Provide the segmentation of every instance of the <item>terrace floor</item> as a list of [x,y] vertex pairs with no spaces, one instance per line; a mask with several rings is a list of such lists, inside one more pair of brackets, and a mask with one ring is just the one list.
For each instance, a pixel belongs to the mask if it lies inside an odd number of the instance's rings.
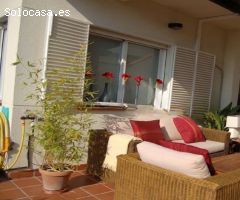
[[95,179],[95,178],[85,174],[83,170],[78,172],[74,172],[71,177],[69,183],[69,189],[67,192],[60,194],[52,194],[54,195],[45,194],[42,188],[42,181],[40,176],[35,176],[26,178],[22,178],[14,179],[6,181],[0,181],[0,199],[3,200],[32,200],[30,199],[37,200],[71,200],[78,199],[83,200],[81,199],[90,200],[113,200],[114,193],[114,189],[113,185],[107,184]]

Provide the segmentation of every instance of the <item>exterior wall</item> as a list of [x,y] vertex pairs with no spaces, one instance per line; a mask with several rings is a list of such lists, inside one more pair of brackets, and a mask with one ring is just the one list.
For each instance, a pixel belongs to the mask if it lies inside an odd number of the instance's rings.
[[226,48],[225,55],[224,70],[224,74],[223,85],[221,103],[221,107],[225,106],[231,102],[233,102],[233,105],[237,105],[238,93],[239,89],[240,73],[240,59],[239,55],[240,51],[240,31],[230,31],[232,32],[228,32]]
[[[37,2],[34,0],[23,0],[24,7],[40,9],[50,9],[56,12],[60,10],[71,10],[71,18],[73,18],[88,22],[96,26],[136,36],[139,36],[144,38],[163,42],[192,48],[195,41],[195,35],[197,24],[197,20],[193,18],[162,6],[154,2],[141,0],[135,1],[124,2],[113,0],[71,0],[42,0]],[[183,23],[184,27],[182,30],[176,31],[172,30],[167,27],[169,22],[172,22],[177,21]]]
[[12,1],[0,0],[0,17],[4,16],[4,10],[7,8],[13,9],[21,7],[22,3],[22,0],[16,0]]
[[[227,37],[227,31],[224,30],[210,23],[205,22],[202,26],[202,32],[201,45],[200,49],[203,51],[211,53],[215,55],[216,55],[216,66],[222,69],[223,69],[224,66],[224,62],[225,48]],[[213,85],[210,110],[215,110],[219,109],[220,105],[221,94],[222,88],[221,79],[222,79],[220,70],[216,70],[214,76],[214,80]]]
[[[0,9],[7,7],[16,8],[20,6],[23,1],[23,8],[44,9],[49,9],[55,12],[62,10],[70,10],[72,18],[87,22],[95,26],[130,35],[137,36],[168,44],[173,44],[190,48],[194,48],[196,34],[197,20],[193,18],[162,6],[156,3],[143,0],[124,2],[113,0],[43,0],[39,1],[33,0],[11,1],[0,0]],[[10,120],[12,139],[18,144],[20,140],[20,118],[26,110],[34,106],[34,102],[25,102],[24,98],[28,92],[26,88],[22,88],[21,81],[23,77],[16,76],[16,74],[21,73],[21,68],[16,68],[11,65],[16,61],[16,56],[18,53],[21,57],[31,61],[37,61],[44,58],[44,51],[46,39],[46,31],[47,17],[9,17],[9,37],[7,55],[7,69],[4,76],[7,77],[4,88],[4,94],[3,105],[10,107],[11,116]],[[163,113],[159,111],[153,111],[152,107],[142,107],[136,111],[112,112],[103,112],[99,111],[94,113],[94,118],[96,122],[93,128],[104,128],[110,125],[105,122],[109,122],[108,116],[123,117],[128,117],[133,118],[142,113],[146,116],[161,116]],[[224,45],[218,46],[223,34],[217,38],[214,37],[221,31],[208,26],[203,34],[202,49],[218,55],[222,58],[222,54]],[[182,22],[184,26],[183,30],[175,31],[168,28],[167,23],[177,21]],[[25,150],[20,160],[15,167],[22,167],[27,166],[27,151]],[[208,41],[209,33],[211,33],[211,42]],[[219,62],[222,66],[223,60],[219,58]]]
[[202,30],[201,50],[212,54],[216,55],[216,65],[221,68],[223,68],[224,63],[225,45],[227,37],[227,32],[224,30],[213,25],[214,24],[207,23],[203,23]]
[[[55,12],[62,10],[70,10],[71,14],[70,17],[87,22],[96,26],[131,35],[142,37],[148,39],[155,40],[159,42],[164,41],[164,43],[175,44],[192,48],[194,44],[197,21],[194,19],[179,13],[160,6],[154,3],[145,3],[136,1],[125,3],[119,1],[107,0],[102,1],[96,0],[84,0],[80,1],[76,0],[43,0],[39,1],[31,0],[23,0],[23,7],[26,9],[49,9]],[[17,54],[23,59],[36,62],[40,59],[44,59],[44,47],[46,40],[46,31],[47,17],[25,17],[9,17],[9,38],[12,38],[9,42],[7,54],[7,61],[5,77],[11,77],[5,83],[3,105],[10,107],[11,118],[10,121],[11,137],[15,143],[20,143],[20,118],[28,108],[30,110],[35,103],[23,100],[28,92],[21,84],[24,77],[16,75],[23,69],[14,67],[11,64],[16,61]],[[94,113],[94,118],[99,123],[92,128],[106,128],[104,121],[107,115],[103,112]],[[168,23],[176,20],[182,22],[185,28],[179,31],[170,30],[167,26]],[[107,112],[108,115],[117,116],[126,116],[131,117],[138,116],[139,109],[137,112]],[[15,167],[24,167],[28,165],[27,158],[27,150],[24,151]],[[9,7],[14,8],[20,7],[21,1],[10,4],[1,4],[1,8]],[[151,107],[140,109],[143,111],[153,112]]]
[[[45,37],[46,21],[46,17],[8,17],[8,39],[7,43],[6,64],[4,77],[4,81],[3,96],[2,104],[10,109],[10,122],[11,138],[14,143],[19,144],[21,135],[20,136],[21,126],[20,117],[24,114],[26,110],[31,108],[34,106],[34,102],[26,102],[25,98],[29,91],[22,83],[24,78],[23,76],[18,76],[18,74],[21,74],[23,69],[12,65],[17,59],[18,54],[23,60],[28,61],[38,62],[40,58],[44,57],[44,41],[39,35]],[[19,161],[16,166],[19,167],[25,167],[27,164],[27,150],[24,150]],[[15,154],[15,152],[13,151],[10,153]],[[27,142],[27,137],[25,142]]]

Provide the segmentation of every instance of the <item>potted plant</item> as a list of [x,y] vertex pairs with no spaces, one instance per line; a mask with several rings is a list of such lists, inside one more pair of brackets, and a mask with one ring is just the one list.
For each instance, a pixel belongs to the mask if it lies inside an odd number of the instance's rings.
[[[43,149],[41,153],[43,157],[39,170],[42,176],[44,189],[49,192],[66,190],[67,182],[75,164],[79,164],[86,152],[88,137],[88,131],[92,123],[91,117],[88,112],[89,102],[83,102],[84,96],[93,96],[93,92],[84,91],[84,88],[88,88],[91,83],[90,79],[86,78],[83,82],[86,68],[82,66],[81,58],[82,52],[80,51],[73,56],[75,58],[67,59],[69,66],[59,68],[47,74],[49,76],[54,75],[55,79],[51,79],[48,81],[42,78],[42,68],[44,67],[29,62],[25,62],[19,58],[17,62],[13,64],[23,67],[23,74],[27,74],[27,78],[24,79],[24,85],[31,88],[31,92],[25,99],[35,101],[37,109],[31,111],[31,115],[35,116],[34,136],[35,144],[40,145]],[[69,71],[79,76],[68,76]],[[81,82],[84,87],[74,87]]]

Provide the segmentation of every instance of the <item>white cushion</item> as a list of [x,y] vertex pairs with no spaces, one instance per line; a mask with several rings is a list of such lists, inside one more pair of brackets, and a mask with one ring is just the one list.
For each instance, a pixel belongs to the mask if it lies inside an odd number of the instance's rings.
[[206,178],[210,176],[210,174],[208,168],[204,159],[202,155],[198,155],[190,153],[181,152],[170,149],[148,142],[143,142],[139,144],[138,143],[137,148],[138,152],[142,161],[159,167],[177,172],[182,173],[189,176],[197,178]]
[[193,146],[204,149],[208,150],[209,154],[219,152],[224,150],[225,148],[225,144],[223,143],[210,140],[207,140],[203,142],[189,143],[184,143],[184,141],[182,140],[173,140],[172,142],[182,143]]
[[173,121],[173,118],[177,116],[167,116],[160,119],[160,126],[162,131],[164,135],[164,138],[167,140],[181,140],[182,138],[181,134],[180,134],[175,125]]

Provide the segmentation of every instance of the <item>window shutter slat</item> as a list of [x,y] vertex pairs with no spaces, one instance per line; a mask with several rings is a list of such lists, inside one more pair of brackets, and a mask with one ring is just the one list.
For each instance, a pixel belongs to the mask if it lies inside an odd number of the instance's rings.
[[75,93],[74,94],[75,97],[81,99],[83,94],[84,77],[84,73],[76,74],[75,70],[71,68],[77,65],[70,62],[65,59],[72,59],[76,56],[73,54],[75,54],[81,50],[81,54],[78,66],[85,70],[86,58],[87,52],[87,48],[89,32],[89,25],[76,20],[65,17],[54,17],[53,22],[51,35],[49,39],[47,60],[46,75],[48,82],[54,81],[59,79],[58,75],[55,72],[62,69],[63,71],[61,74],[70,79],[81,78],[78,82],[74,83],[70,86],[62,87],[67,89],[74,88]]
[[208,54],[204,52],[198,52],[197,66],[196,69],[196,77],[194,90],[193,99],[192,112],[192,116],[196,119],[200,119],[202,118],[204,113],[209,111],[210,104],[211,98],[212,83],[214,71],[215,61],[215,56],[213,55]]
[[184,113],[188,115],[190,114],[191,102],[194,77],[193,79],[194,70],[195,66],[196,52],[192,50],[179,47],[177,47],[176,50],[174,69],[173,76],[172,94],[171,101],[170,110],[173,111],[179,111]]

